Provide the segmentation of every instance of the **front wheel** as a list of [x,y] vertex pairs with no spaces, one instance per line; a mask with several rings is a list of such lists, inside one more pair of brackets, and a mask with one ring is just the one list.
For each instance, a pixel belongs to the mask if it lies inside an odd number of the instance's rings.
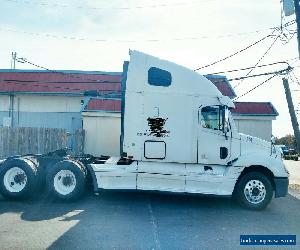
[[75,200],[79,198],[83,193],[85,191],[86,183],[87,172],[85,168],[81,163],[75,161],[67,160],[56,163],[53,168],[49,172],[46,179],[48,192],[56,198],[63,200]]
[[245,207],[249,209],[256,210],[261,210],[267,207],[271,200],[273,196],[273,188],[271,182],[267,176],[262,173],[258,172],[249,172],[241,177],[241,178],[237,184],[235,192],[235,197],[240,204]]

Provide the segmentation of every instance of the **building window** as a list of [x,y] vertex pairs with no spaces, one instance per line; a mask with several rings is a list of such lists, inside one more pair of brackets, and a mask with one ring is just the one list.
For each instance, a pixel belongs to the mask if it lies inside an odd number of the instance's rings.
[[150,85],[167,87],[171,85],[172,79],[171,73],[165,70],[160,69],[155,67],[151,67],[148,71],[148,82]]
[[215,130],[223,130],[223,126],[224,108],[221,106],[209,106],[202,108],[201,117],[201,123],[202,127]]

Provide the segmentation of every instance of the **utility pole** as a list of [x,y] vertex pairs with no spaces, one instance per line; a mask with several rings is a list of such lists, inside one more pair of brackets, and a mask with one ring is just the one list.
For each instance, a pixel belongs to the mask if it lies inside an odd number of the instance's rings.
[[17,53],[16,52],[12,52],[11,65],[11,69],[14,70],[15,68],[16,61],[17,57]]
[[298,50],[299,60],[300,58],[300,7],[299,0],[294,0],[295,13],[296,17],[297,28],[297,32],[298,46]]
[[300,137],[299,124],[298,124],[296,115],[294,107],[290,90],[288,80],[287,78],[283,78],[282,80],[285,91],[286,98],[288,105],[290,115],[295,137],[297,145],[297,152],[300,152]]

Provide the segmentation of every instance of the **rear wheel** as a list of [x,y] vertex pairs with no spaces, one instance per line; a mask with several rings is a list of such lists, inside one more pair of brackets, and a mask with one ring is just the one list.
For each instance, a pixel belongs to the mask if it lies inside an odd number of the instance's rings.
[[238,202],[243,206],[249,209],[257,210],[261,210],[267,207],[271,200],[273,196],[273,188],[271,183],[268,177],[262,173],[258,172],[250,172],[241,177],[241,178],[237,184],[236,189],[236,197]]
[[0,169],[0,191],[2,195],[8,198],[17,199],[22,199],[31,196],[37,192],[38,176],[37,166],[34,162],[29,160],[25,158],[12,158],[14,159],[9,159],[5,161],[2,165]]
[[56,163],[54,166],[49,172],[46,179],[47,184],[47,188],[50,194],[59,199],[64,200],[74,200],[79,198],[83,193],[85,191],[87,174],[86,168],[80,163],[76,161],[68,160],[67,160]]

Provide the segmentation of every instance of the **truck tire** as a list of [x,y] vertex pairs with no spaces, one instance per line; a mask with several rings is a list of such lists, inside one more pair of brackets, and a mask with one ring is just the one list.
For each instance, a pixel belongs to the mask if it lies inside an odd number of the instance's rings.
[[249,172],[241,177],[237,184],[235,192],[235,197],[240,204],[244,207],[253,210],[261,210],[267,207],[271,200],[273,196],[273,188],[271,182],[267,176],[260,172]]
[[0,191],[3,196],[7,198],[14,199],[24,199],[29,197],[36,193],[37,189],[38,179],[38,169],[36,164],[28,159],[24,158],[10,158],[5,161],[2,165],[0,169]]
[[53,196],[58,199],[68,201],[72,201],[77,199],[84,193],[86,186],[87,171],[83,164],[79,162],[72,160],[64,160],[55,164],[52,169],[50,169],[47,175],[46,180],[46,185],[48,190],[48,194]]

